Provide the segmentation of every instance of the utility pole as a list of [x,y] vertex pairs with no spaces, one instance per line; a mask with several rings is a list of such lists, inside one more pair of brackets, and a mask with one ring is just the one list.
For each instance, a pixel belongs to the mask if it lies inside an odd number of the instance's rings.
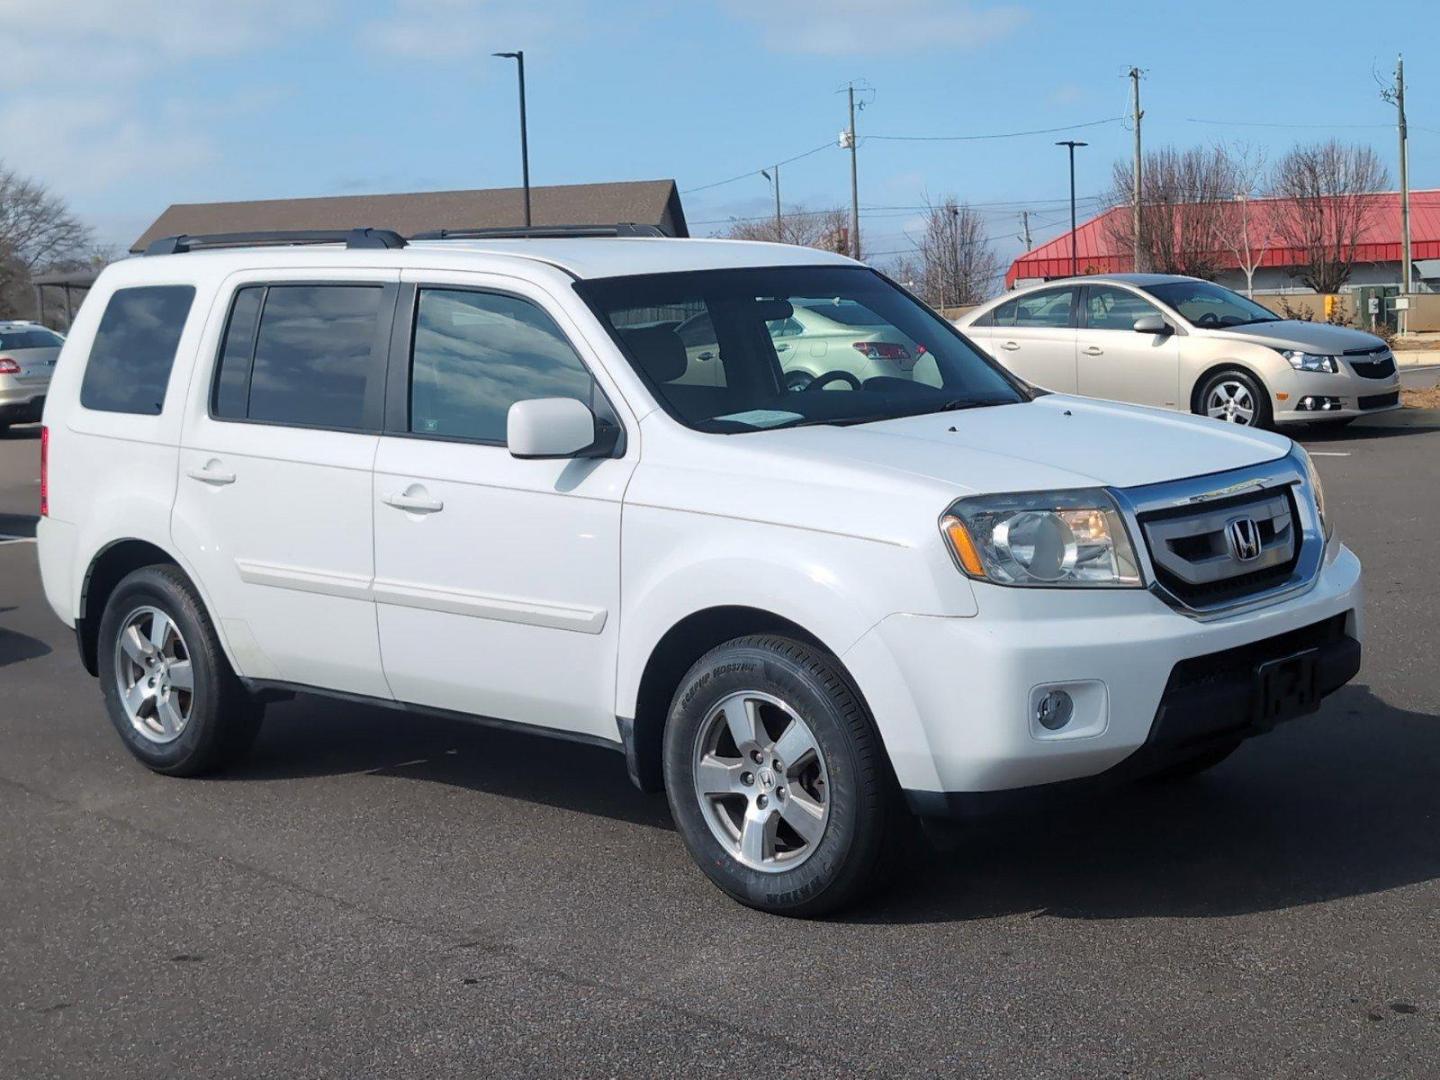
[[861,259],[861,249],[859,225],[858,196],[858,165],[857,161],[858,141],[856,135],[855,112],[855,87],[853,82],[848,85],[849,126],[847,133],[847,140],[850,152],[851,208],[850,231],[851,256],[857,260]]
[[1144,114],[1140,106],[1140,82],[1142,71],[1133,65],[1127,74],[1132,81],[1133,97],[1132,116],[1134,128],[1134,142],[1132,216],[1133,266],[1134,272],[1143,272],[1142,215],[1142,150],[1141,121]]
[[[959,233],[958,229],[959,209],[957,205],[951,205],[949,209],[951,220],[952,255],[951,260],[952,276],[952,298],[957,306],[961,303],[961,274]],[[941,309],[943,315],[944,305],[942,301]]]
[[776,243],[784,243],[780,188],[780,165],[772,166],[773,172],[761,169],[759,174],[772,184],[774,190]]
[[1021,214],[1022,220],[1022,241],[1027,252],[1032,249],[1031,233],[1028,218],[1028,210],[1022,210]]
[[783,225],[780,186],[780,167],[778,163],[774,168],[775,221],[776,225],[777,242],[783,242]]
[[524,200],[524,225],[529,228],[532,224],[531,195],[528,162],[528,147],[524,63],[524,55],[523,51],[493,53],[492,56],[517,60],[519,92],[520,127]]
[[[1408,168],[1408,129],[1405,108],[1405,91],[1403,55],[1399,55],[1397,60],[1394,96],[1398,114],[1399,170],[1401,193],[1401,247],[1402,273],[1401,296],[1408,300],[1412,286],[1410,199]],[[1401,307],[1397,312],[1397,332],[1403,334],[1408,331],[1408,309]]]
[[1056,146],[1067,146],[1069,154],[1069,182],[1070,188],[1071,234],[1071,276],[1078,276],[1077,223],[1074,153],[1076,148],[1088,146],[1088,142],[1073,140],[1056,141]]

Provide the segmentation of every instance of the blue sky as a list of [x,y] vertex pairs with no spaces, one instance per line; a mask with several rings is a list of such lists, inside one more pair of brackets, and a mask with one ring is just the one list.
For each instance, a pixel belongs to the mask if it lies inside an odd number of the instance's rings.
[[[873,88],[859,122],[862,229],[870,253],[904,249],[920,202],[953,194],[980,207],[1006,258],[1016,252],[1021,205],[1031,208],[1036,242],[1065,228],[1066,172],[1058,138],[1084,138],[1077,169],[1081,197],[1104,190],[1112,162],[1129,154],[1131,133],[1120,121],[1033,137],[963,142],[889,141],[878,136],[983,135],[1106,121],[1128,112],[1128,66],[1144,68],[1145,139],[1150,146],[1242,140],[1276,158],[1296,142],[1335,136],[1372,143],[1395,174],[1394,112],[1376,86],[1408,45],[1413,186],[1440,186],[1440,60],[1428,46],[1440,39],[1440,7],[1431,0],[1395,0],[1367,15],[1352,1],[950,3],[939,0],[698,0],[688,3],[486,0],[228,0],[0,0],[7,58],[0,66],[0,154],[8,166],[48,182],[111,241],[124,246],[170,202],[511,185],[519,178],[513,65],[489,57],[493,50],[525,48],[529,81],[532,179],[536,184],[675,177],[685,192],[831,143],[782,170],[784,199],[813,209],[848,203],[848,164],[833,141],[845,123],[843,85],[854,78]],[[768,213],[773,195],[759,174],[684,196],[693,232],[712,232],[730,217]]]

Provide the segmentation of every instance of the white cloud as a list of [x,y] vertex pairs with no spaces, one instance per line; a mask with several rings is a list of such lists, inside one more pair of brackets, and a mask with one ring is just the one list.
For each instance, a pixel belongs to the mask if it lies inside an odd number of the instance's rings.
[[1061,106],[1077,104],[1085,100],[1088,96],[1087,90],[1078,84],[1066,83],[1058,86],[1047,95],[1049,103]]
[[1025,9],[1008,5],[983,6],[946,0],[726,0],[725,7],[738,17],[758,24],[766,47],[778,52],[835,56],[910,53],[942,48],[974,48],[1009,34],[1029,17]]
[[494,51],[508,51],[573,33],[583,17],[579,0],[550,0],[544,3],[522,0],[396,0],[392,13],[364,24],[360,30],[361,41],[377,52],[411,60],[452,61],[483,57]]

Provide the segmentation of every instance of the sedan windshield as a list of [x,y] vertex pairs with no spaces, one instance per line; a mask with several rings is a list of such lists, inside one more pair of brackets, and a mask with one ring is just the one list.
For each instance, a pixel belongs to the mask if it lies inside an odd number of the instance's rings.
[[949,324],[873,271],[858,267],[784,267],[669,273],[584,281],[575,285],[669,414],[698,431],[736,433],[807,424],[854,424],[945,410],[1008,404],[1029,400],[1032,392],[980,353]]
[[1278,317],[1268,309],[1249,299],[1213,283],[1199,280],[1181,280],[1143,286],[1144,290],[1177,311],[1195,326],[1206,328],[1223,328],[1263,322],[1278,321]]

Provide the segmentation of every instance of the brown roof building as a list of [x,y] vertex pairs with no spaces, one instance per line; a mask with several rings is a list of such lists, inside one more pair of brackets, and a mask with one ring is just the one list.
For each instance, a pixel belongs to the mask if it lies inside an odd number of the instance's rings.
[[[171,205],[131,246],[131,252],[141,252],[155,239],[166,236],[265,231],[282,231],[370,227],[394,230],[404,236],[435,229],[524,225],[523,188],[488,189]],[[674,237],[689,235],[675,181],[662,180],[532,187],[532,218],[535,225],[594,225],[628,223],[656,225]]]

